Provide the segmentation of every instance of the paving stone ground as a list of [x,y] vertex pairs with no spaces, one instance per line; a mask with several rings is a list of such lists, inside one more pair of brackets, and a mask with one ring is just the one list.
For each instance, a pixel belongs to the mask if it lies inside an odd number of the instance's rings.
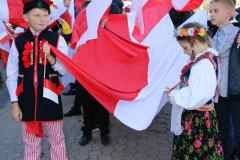
[[[93,134],[93,141],[88,145],[84,147],[79,146],[78,142],[82,133],[80,129],[81,118],[80,116],[64,119],[64,131],[66,139],[66,143],[70,160],[170,160],[171,154],[172,135],[169,131],[170,123],[170,107],[166,105],[159,115],[154,121],[150,128],[141,132],[133,130],[125,126],[112,116],[111,119],[111,135],[112,141],[111,145],[106,147],[102,146],[100,142],[99,131],[95,130]],[[5,87],[0,92],[0,160],[22,160],[23,152],[23,148],[21,140],[21,131],[20,124],[16,123],[11,119],[9,110],[10,106],[7,92]],[[49,146],[45,138],[43,141],[43,156],[42,160],[49,160]],[[71,107],[73,99],[72,95],[67,97],[63,97],[64,109],[66,111]]]

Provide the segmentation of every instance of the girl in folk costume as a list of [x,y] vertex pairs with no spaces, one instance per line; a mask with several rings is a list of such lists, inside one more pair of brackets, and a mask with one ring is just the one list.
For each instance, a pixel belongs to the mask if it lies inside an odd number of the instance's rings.
[[68,48],[64,38],[53,32],[49,31],[47,27],[49,23],[50,3],[46,0],[33,0],[25,3],[24,8],[24,19],[28,22],[29,28],[23,33],[15,38],[10,51],[7,67],[7,85],[10,95],[12,106],[12,117],[18,122],[22,121],[23,135],[23,140],[25,147],[25,151],[24,160],[40,160],[41,147],[40,145],[43,135],[47,135],[50,145],[50,156],[52,160],[67,160],[64,136],[63,131],[63,120],[62,105],[60,97],[60,93],[63,88],[59,80],[59,75],[64,73],[65,71],[62,65],[58,62],[53,54],[52,54],[48,43],[56,47],[64,53],[67,53]]
[[184,50],[184,52],[190,56],[190,61],[182,70],[179,84],[172,88],[167,88],[167,92],[169,96],[170,100],[173,105],[171,130],[175,133],[173,145],[173,149],[172,160],[222,160],[223,158],[222,146],[218,138],[218,130],[216,113],[213,104],[217,87],[217,66],[215,58],[216,52],[214,49],[210,48],[210,41],[206,29],[197,23],[189,23],[180,28],[177,35],[177,39]]

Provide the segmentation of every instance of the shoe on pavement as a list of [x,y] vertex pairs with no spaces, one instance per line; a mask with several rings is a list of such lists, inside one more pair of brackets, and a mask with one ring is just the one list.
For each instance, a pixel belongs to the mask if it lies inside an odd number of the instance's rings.
[[102,145],[106,146],[110,144],[110,139],[109,135],[101,135],[101,141]]

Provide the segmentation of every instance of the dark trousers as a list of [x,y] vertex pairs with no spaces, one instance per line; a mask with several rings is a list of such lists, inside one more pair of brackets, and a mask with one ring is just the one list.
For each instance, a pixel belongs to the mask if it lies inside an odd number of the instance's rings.
[[107,110],[97,101],[96,101],[94,97],[92,96],[85,90],[84,96],[83,107],[83,124],[84,122],[83,132],[84,134],[91,135],[91,133],[92,129],[97,128],[99,128],[101,133],[101,135],[105,135],[109,134],[109,125],[110,121],[109,118],[109,114]]
[[85,93],[83,88],[77,80],[75,83],[76,93],[74,101],[74,106],[73,104],[74,110],[79,111],[81,112],[81,108],[83,104],[84,99],[84,95],[83,94]]
[[225,98],[221,97],[220,96],[219,101],[216,105],[216,109],[218,117],[219,122],[220,136],[223,143],[224,156],[224,160],[233,160],[234,153],[235,154],[237,154],[239,158],[240,152],[240,99],[236,98]]

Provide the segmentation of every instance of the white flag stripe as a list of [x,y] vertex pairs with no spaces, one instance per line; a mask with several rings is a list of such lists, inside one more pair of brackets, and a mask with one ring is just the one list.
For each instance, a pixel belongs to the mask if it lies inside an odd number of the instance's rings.
[[0,20],[3,21],[8,21],[9,17],[9,11],[8,4],[8,0],[1,0],[0,3],[1,8],[0,11]]
[[90,4],[88,5],[86,9],[87,21],[88,28],[87,30],[82,36],[78,42],[76,49],[77,48],[83,44],[87,41],[91,39],[96,39],[97,37],[97,31],[100,21],[104,14],[111,4],[112,0],[106,0],[102,1],[98,0],[92,0]]
[[58,0],[54,0],[53,2],[56,7],[57,8],[52,7],[51,9],[51,13],[49,17],[50,21],[50,24],[58,19],[59,19],[59,18],[67,9],[64,5],[63,1]]
[[59,104],[58,97],[58,95],[51,90],[47,88],[44,87],[43,92],[43,97],[52,101],[56,103],[57,104]]
[[131,9],[132,11],[136,12],[136,15],[134,24],[138,25],[141,31],[141,33],[144,33],[144,26],[143,13],[143,9],[144,5],[149,1],[147,0],[133,0],[132,6]]
[[182,9],[187,5],[189,1],[192,1],[190,0],[172,0],[172,4],[175,9],[177,10],[181,10]]
[[186,57],[182,54],[182,50],[178,44],[174,36],[174,29],[170,17],[167,15],[157,24],[143,42],[142,44],[150,47],[149,50],[149,57],[150,61],[149,66],[149,82],[147,86],[141,91],[136,99],[132,101],[120,101],[117,105],[114,114],[121,122],[130,127],[137,130],[144,130],[149,126],[156,115],[161,109],[165,103],[161,103],[161,101],[167,101],[164,99],[162,99],[165,87],[174,85],[178,81],[180,70],[186,61]]
[[71,18],[72,22],[71,26],[73,27],[75,22],[75,0],[71,0],[71,2],[69,8],[69,12],[71,16],[72,20]]

